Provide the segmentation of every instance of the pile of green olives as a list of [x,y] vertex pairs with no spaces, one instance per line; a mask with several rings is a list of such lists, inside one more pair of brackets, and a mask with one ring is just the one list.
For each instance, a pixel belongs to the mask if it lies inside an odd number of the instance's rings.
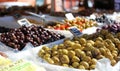
[[[84,35],[80,37],[75,38],[72,40],[68,40],[70,39],[64,40],[63,44],[55,45],[51,48],[46,46],[43,46],[41,50],[40,50],[38,54],[39,56],[40,57],[46,60],[48,63],[58,65],[72,68],[83,69],[88,70],[95,69],[97,61],[98,60],[104,58],[109,58],[111,62],[111,66],[112,65],[114,66],[120,59],[120,39],[116,37],[120,35],[116,34],[117,35],[108,32],[104,30],[100,31],[96,36],[94,34],[89,36],[90,35],[86,35],[89,37],[87,37]],[[95,36],[94,39],[90,39],[93,38],[94,35]],[[104,33],[107,32],[108,34]]]

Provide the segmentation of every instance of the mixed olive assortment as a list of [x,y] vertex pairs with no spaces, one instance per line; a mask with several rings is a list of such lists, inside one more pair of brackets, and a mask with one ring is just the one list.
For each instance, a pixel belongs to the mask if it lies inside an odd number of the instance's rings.
[[59,23],[53,26],[47,26],[47,28],[50,28],[58,30],[67,30],[71,27],[75,26],[81,31],[85,29],[90,27],[97,26],[97,23],[95,21],[91,20],[89,20],[85,18],[76,17],[75,19],[71,20],[66,20],[68,19],[64,20],[64,23],[63,24],[59,24]]
[[101,15],[103,16],[98,16],[95,18],[95,22],[96,21],[100,23],[111,24],[115,22],[115,21],[109,18],[105,15]]
[[73,68],[84,69],[90,70],[95,68],[96,66],[96,64],[97,60],[101,59],[105,57],[105,58],[109,58],[111,62],[111,65],[115,65],[119,60],[120,62],[120,33],[116,33],[116,34],[111,33],[107,30],[102,30],[94,34],[88,35],[86,35],[86,34],[80,37],[76,37],[72,40],[70,40],[68,39],[63,42],[63,44],[56,45],[51,48],[47,47],[48,46],[43,46],[41,50],[40,50],[38,54],[41,58],[45,59],[48,63],[58,65],[69,67]]
[[27,26],[23,26],[20,28],[11,30],[11,31],[6,33],[2,33],[0,36],[0,41],[9,46],[13,48],[18,50],[22,50],[29,41],[31,43],[35,46],[37,46],[51,42],[61,39],[65,38],[64,37],[63,35],[57,34],[53,32],[51,32],[47,30],[46,31],[43,27],[39,26],[37,26],[31,25],[33,26],[25,27]]
[[106,25],[102,27],[102,29],[106,29],[110,31],[110,32],[114,32],[115,33],[120,32],[120,23],[114,23],[112,24]]

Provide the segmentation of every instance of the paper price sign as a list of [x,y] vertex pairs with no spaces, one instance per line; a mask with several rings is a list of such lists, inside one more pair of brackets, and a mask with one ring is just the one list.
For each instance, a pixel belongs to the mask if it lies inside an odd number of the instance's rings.
[[77,27],[70,27],[69,30],[74,36],[80,36],[82,34],[78,29]]
[[24,25],[27,26],[33,25],[25,18],[17,21],[19,24],[19,25],[24,26]]
[[75,19],[72,13],[69,13],[65,14],[65,15],[68,20],[72,20]]

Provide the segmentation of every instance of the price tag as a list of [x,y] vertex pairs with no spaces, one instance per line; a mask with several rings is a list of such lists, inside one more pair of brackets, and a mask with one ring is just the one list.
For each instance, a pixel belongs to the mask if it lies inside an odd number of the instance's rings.
[[82,34],[78,29],[78,28],[74,26],[75,27],[70,27],[69,30],[74,36],[80,36]]
[[65,15],[68,20],[72,20],[75,19],[72,13],[69,13],[65,14]]
[[25,18],[17,21],[22,27],[24,25],[27,26],[33,25]]

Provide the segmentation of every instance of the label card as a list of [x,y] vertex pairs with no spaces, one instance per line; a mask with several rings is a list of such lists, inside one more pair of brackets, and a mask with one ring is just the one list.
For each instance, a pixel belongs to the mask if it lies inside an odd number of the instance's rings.
[[72,20],[75,19],[72,13],[69,13],[65,14],[65,15],[68,20]]
[[17,21],[19,24],[19,25],[24,26],[22,25],[28,26],[33,25],[25,18]]
[[80,32],[78,28],[74,26],[75,27],[70,27],[69,30],[74,36],[79,36],[83,33],[81,32]]

